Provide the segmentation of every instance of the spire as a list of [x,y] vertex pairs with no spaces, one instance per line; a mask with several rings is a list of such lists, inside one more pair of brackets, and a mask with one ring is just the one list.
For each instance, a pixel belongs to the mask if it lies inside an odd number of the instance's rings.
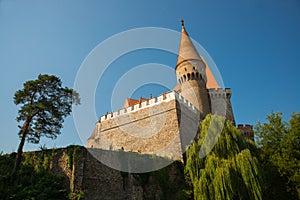
[[184,20],[182,19],[181,21],[182,27],[180,45],[178,55],[178,57],[176,67],[181,63],[186,60],[192,59],[201,60],[201,58],[198,53],[187,32],[184,25]]
[[186,60],[192,60],[190,59],[196,60],[200,60],[204,62],[206,69],[207,83],[206,87],[209,88],[220,88],[219,84],[218,84],[213,75],[206,62],[202,56],[200,56],[198,52],[188,34],[185,28],[183,19],[181,19],[181,23],[182,27],[181,34],[180,46],[179,48],[178,57],[176,65],[176,67]]

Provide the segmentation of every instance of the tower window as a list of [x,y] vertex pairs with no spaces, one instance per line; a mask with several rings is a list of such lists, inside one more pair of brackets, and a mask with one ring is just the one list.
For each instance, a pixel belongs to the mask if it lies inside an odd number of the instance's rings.
[[196,79],[195,78],[195,75],[193,71],[192,76],[192,80]]
[[184,67],[185,71],[187,71],[186,67],[185,69]]
[[184,81],[186,81],[186,75],[182,76],[184,77]]
[[196,78],[199,79],[199,73],[197,71],[196,76]]
[[190,73],[187,74],[188,80],[190,80],[191,76],[190,78]]

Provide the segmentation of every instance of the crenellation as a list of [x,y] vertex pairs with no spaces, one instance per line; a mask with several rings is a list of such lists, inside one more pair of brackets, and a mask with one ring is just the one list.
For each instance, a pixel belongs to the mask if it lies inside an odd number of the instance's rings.
[[99,122],[100,120],[100,122],[105,120],[106,119],[106,115],[102,115],[104,116],[101,116]]
[[124,109],[127,111],[124,113],[130,113],[132,111],[132,107],[131,106]]
[[148,101],[145,101],[141,103],[141,105],[142,107],[146,107],[148,105]]
[[239,129],[244,137],[253,141],[254,141],[254,133],[253,126],[249,124],[238,124],[237,128]]
[[119,115],[119,111],[115,111],[115,113],[114,111],[112,117],[115,117]]
[[152,105],[156,103],[156,98],[151,98],[149,101],[149,105]]
[[226,98],[227,90],[222,88],[213,88],[208,90],[209,92],[210,98],[224,98],[224,99]]
[[137,105],[136,103],[133,107],[134,112],[135,111],[139,109],[140,108],[140,104],[138,103]]
[[179,101],[184,104],[194,112],[196,111],[196,109],[193,104],[192,104],[187,100],[184,98],[179,94],[173,91],[170,92],[162,94],[157,97],[152,98],[149,100],[141,102],[143,103],[138,103],[132,106],[118,110],[111,113],[108,113],[100,117],[99,121],[102,122],[119,116],[122,115],[133,112],[152,106],[156,105],[162,102],[168,102],[175,99]]
[[122,115],[126,113],[126,109],[122,108],[124,109],[119,110],[119,114]]
[[163,95],[161,95],[157,97],[157,102],[163,101],[164,99]]
[[106,115],[106,119],[111,119],[112,118],[112,114],[110,113]]

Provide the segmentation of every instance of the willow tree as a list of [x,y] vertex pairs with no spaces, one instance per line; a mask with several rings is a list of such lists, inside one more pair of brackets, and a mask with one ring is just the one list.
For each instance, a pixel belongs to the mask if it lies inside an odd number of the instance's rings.
[[[254,143],[245,139],[237,129],[228,121],[223,121],[221,116],[208,115],[201,123],[201,130],[197,137],[197,141],[193,142],[187,151],[187,159],[185,168],[185,172],[190,179],[193,187],[194,198],[203,200],[218,199],[226,199],[230,200],[235,199],[262,199],[261,178],[260,170],[258,164],[258,160],[256,156],[256,149]],[[204,157],[202,159],[199,153],[201,148],[208,148],[217,137],[217,141],[212,150]],[[221,126],[224,125],[220,134],[217,133]]]
[[32,143],[39,143],[41,137],[43,136],[54,139],[60,134],[60,131],[63,126],[64,118],[70,114],[72,109],[72,103],[76,104],[76,105],[80,103],[79,94],[72,89],[62,86],[62,82],[58,77],[51,75],[39,75],[37,79],[25,82],[23,89],[17,91],[14,96],[14,103],[21,106],[18,113],[17,121],[20,123],[19,130],[20,143],[18,148],[14,172],[19,168],[24,145],[26,140]]

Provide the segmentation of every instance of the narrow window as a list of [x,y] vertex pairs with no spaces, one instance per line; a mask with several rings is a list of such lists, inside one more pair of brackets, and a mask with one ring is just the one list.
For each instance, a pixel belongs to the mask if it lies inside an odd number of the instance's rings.
[[192,76],[192,80],[196,79],[195,78],[195,73],[193,71]]

